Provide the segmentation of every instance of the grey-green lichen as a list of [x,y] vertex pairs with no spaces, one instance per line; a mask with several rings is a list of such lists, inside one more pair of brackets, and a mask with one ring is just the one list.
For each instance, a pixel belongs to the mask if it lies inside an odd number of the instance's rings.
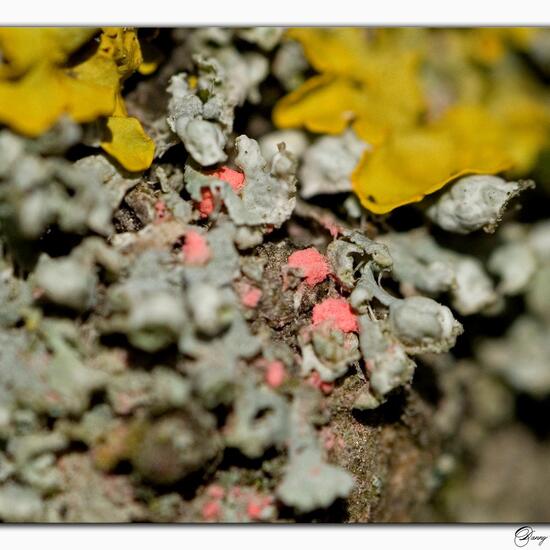
[[526,311],[515,319],[503,339],[485,339],[478,344],[478,359],[491,370],[497,373],[516,389],[540,397],[547,395],[550,390],[550,350],[547,336],[550,319],[550,257],[548,250],[549,226],[545,221],[529,227],[514,226],[504,235],[502,241],[491,256],[489,267],[501,277],[500,288],[504,294],[525,294]]
[[494,232],[509,202],[522,191],[532,186],[534,182],[507,182],[501,178],[495,176],[481,175],[475,175],[462,178],[452,185],[450,189],[444,192],[435,204],[428,211],[428,216],[438,225],[448,231],[461,234],[467,234],[477,230],[482,229],[487,232]]
[[351,191],[351,174],[366,148],[366,144],[358,139],[351,129],[340,136],[325,136],[318,139],[303,155],[303,163],[300,173],[302,184],[300,190],[301,196],[307,199],[318,194],[331,194]]

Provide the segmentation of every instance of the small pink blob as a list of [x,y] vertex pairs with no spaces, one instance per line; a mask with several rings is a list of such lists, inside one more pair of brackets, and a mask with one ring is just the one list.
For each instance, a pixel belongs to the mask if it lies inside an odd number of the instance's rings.
[[272,498],[269,496],[267,496],[262,498],[254,497],[251,498],[247,505],[247,514],[250,519],[254,520],[261,519],[265,508],[272,504]]
[[201,218],[206,218],[213,213],[214,209],[214,196],[212,192],[209,188],[202,188],[201,191],[201,196],[202,196],[201,200],[198,204],[198,208]]
[[329,232],[332,237],[338,237],[338,235],[342,233],[342,228],[331,220],[324,220],[323,219],[322,224]]
[[155,204],[154,206],[155,210],[155,218],[154,223],[157,224],[162,222],[165,218],[167,213],[166,210],[166,205],[164,201],[160,200],[158,200]]
[[286,378],[286,372],[284,364],[280,361],[276,360],[271,362],[267,364],[265,375],[265,378],[268,385],[273,388],[276,388],[283,384]]
[[232,169],[226,166],[223,166],[213,171],[207,173],[209,174],[207,175],[215,177],[229,184],[236,193],[241,192],[245,185],[245,175],[241,172]]
[[244,306],[250,308],[255,308],[258,304],[260,300],[262,295],[262,291],[255,287],[250,286],[247,290],[245,290],[241,296],[241,301]]
[[218,519],[221,511],[221,508],[219,503],[215,501],[210,501],[205,503],[202,509],[202,516],[204,520],[209,521]]
[[259,503],[252,501],[248,503],[247,508],[247,514],[250,519],[255,520],[260,518],[263,510],[263,508]]
[[182,247],[182,250],[185,262],[190,265],[203,265],[208,262],[211,256],[210,250],[206,238],[196,231],[190,229],[185,236],[185,241]]
[[326,300],[314,306],[312,314],[312,324],[314,327],[326,322],[327,324],[344,332],[357,332],[358,328],[357,319],[349,304],[345,298],[327,298]]
[[206,493],[211,497],[218,500],[223,498],[225,495],[225,490],[221,485],[213,484],[207,488],[207,489]]
[[326,395],[331,394],[334,388],[334,383],[330,382],[326,382],[322,380],[318,372],[317,371],[313,371],[307,380],[310,385],[320,390]]
[[[245,185],[245,177],[243,173],[232,169],[226,166],[224,166],[212,171],[206,172],[206,175],[214,177],[228,183],[236,193],[240,193]],[[200,190],[202,198],[197,207],[199,211],[201,218],[206,218],[214,212],[215,204],[214,195],[210,188],[207,187]]]
[[297,251],[289,256],[287,266],[291,268],[296,268],[301,270],[308,285],[313,286],[321,282],[330,274],[331,270],[325,257],[312,247],[307,249]]

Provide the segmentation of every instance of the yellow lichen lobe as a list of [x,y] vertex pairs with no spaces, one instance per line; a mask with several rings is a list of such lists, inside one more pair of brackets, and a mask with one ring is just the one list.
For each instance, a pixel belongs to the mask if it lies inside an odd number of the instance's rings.
[[[2,55],[0,66],[0,122],[7,125],[17,132],[30,137],[38,136],[52,127],[63,114],[80,123],[90,122],[101,117],[108,117],[105,125],[106,131],[101,143],[102,148],[117,159],[124,168],[133,171],[139,171],[150,167],[154,154],[154,143],[145,133],[138,119],[127,116],[122,96],[123,82],[143,65],[143,59],[136,30],[128,28],[109,28],[101,30],[90,28],[0,28],[0,51]],[[87,47],[89,51],[83,52],[83,58],[75,61],[71,57],[82,47]],[[144,69],[145,73],[153,72],[155,65],[150,63]]]
[[302,28],[288,30],[288,37],[299,41],[311,66],[319,72],[281,100],[274,109],[273,118],[276,125],[283,128],[303,127],[317,133],[340,134],[350,126],[369,146],[351,176],[353,188],[366,208],[376,213],[388,212],[399,206],[418,201],[461,175],[471,173],[496,173],[509,169],[515,174],[524,173],[532,167],[540,151],[548,141],[550,118],[548,99],[531,79],[521,71],[510,52],[527,48],[539,30],[516,28],[440,29],[406,29]]

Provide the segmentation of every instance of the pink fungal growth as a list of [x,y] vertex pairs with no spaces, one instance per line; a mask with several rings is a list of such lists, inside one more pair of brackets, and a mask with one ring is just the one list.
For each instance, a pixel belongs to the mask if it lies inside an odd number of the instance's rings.
[[209,496],[216,500],[218,500],[222,499],[225,495],[225,489],[220,485],[216,484],[212,484],[207,488],[206,492]]
[[202,516],[205,521],[210,521],[219,519],[221,508],[219,502],[215,501],[206,502],[202,508]]
[[330,274],[331,270],[325,257],[312,247],[307,249],[297,251],[289,256],[287,266],[291,268],[296,268],[301,270],[305,278],[305,282],[310,286],[313,286],[321,282]]
[[203,265],[209,261],[211,254],[206,238],[196,231],[190,229],[185,236],[185,241],[182,247],[182,250],[185,262],[190,265]]
[[223,166],[207,174],[214,177],[215,177],[229,184],[236,193],[240,193],[245,185],[245,175],[238,171],[232,169],[226,166]]
[[156,224],[160,223],[165,219],[167,214],[165,201],[159,200],[155,203],[154,207],[155,209],[155,218],[154,223]]
[[313,371],[307,380],[310,385],[322,391],[325,395],[329,395],[333,391],[334,387],[334,383],[330,382],[326,382],[322,380],[318,372],[317,371]]
[[261,519],[265,508],[271,505],[272,500],[269,496],[261,498],[251,498],[247,506],[247,513],[248,517],[252,520],[256,520]]
[[346,299],[341,298],[328,298],[319,304],[314,306],[312,314],[312,324],[314,327],[325,322],[331,326],[344,332],[357,332],[358,328],[357,319]]
[[276,388],[283,384],[286,378],[286,372],[284,364],[280,361],[276,360],[268,363],[266,367],[265,378],[268,385],[273,388]]
[[[245,185],[245,177],[243,173],[232,169],[226,166],[223,166],[213,171],[207,172],[207,175],[217,178],[229,184],[236,193],[240,193]],[[197,205],[201,218],[206,218],[214,212],[215,206],[215,198],[213,192],[208,188],[203,188],[201,191],[201,200]]]
[[328,230],[331,236],[335,238],[343,232],[342,228],[330,219],[323,219],[322,222],[323,227]]
[[251,286],[245,290],[241,296],[241,301],[244,306],[250,308],[255,308],[258,304],[260,300],[262,295],[262,291],[255,287]]
[[201,218],[206,218],[213,213],[214,209],[214,196],[212,192],[209,188],[202,188],[201,191],[202,199],[198,204],[198,208]]

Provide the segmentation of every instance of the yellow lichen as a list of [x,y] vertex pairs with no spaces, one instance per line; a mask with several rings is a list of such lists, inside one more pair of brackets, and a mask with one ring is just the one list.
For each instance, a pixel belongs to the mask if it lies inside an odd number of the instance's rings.
[[520,174],[531,168],[540,150],[547,142],[550,125],[548,101],[508,55],[511,48],[525,49],[537,34],[537,29],[497,29],[483,28],[466,30],[318,28],[288,30],[288,36],[300,42],[312,67],[319,72],[280,101],[274,109],[273,118],[276,125],[285,128],[302,126],[313,132],[339,134],[351,125],[359,137],[370,144],[352,175],[353,188],[366,208],[376,213],[388,212],[399,206],[420,200],[427,194],[437,191],[450,181],[466,173],[497,173],[507,169]]
[[317,29],[292,29],[288,35],[300,41],[313,67],[323,74],[313,77],[278,103],[273,114],[274,122],[281,127],[304,126],[314,132],[340,134],[351,122],[361,137],[372,144],[379,142],[395,128],[412,125],[424,108],[421,92],[417,75],[418,53],[404,48],[392,41],[385,38],[373,43],[366,37],[364,29]]
[[365,206],[375,213],[384,213],[402,205],[422,199],[424,195],[435,192],[451,180],[467,173],[496,173],[512,166],[512,158],[502,146],[500,135],[503,129],[496,118],[475,107],[457,107],[452,109],[438,122],[430,125],[408,129],[392,135],[381,145],[363,156],[353,175],[354,189]]
[[[143,60],[136,30],[123,28],[105,28],[100,33],[98,29],[56,28],[1,28],[0,33],[0,49],[3,61],[0,65],[0,121],[20,133],[32,137],[40,135],[54,125],[61,115],[68,115],[77,122],[89,122],[101,117],[107,117],[101,146],[125,168],[132,171],[144,170],[150,166],[154,153],[154,143],[145,133],[138,120],[127,116],[122,97],[123,81],[142,66]],[[94,51],[84,55],[84,59],[74,63],[71,56],[86,44]],[[143,70],[147,73],[155,69],[150,63]],[[99,33],[98,38],[95,44],[88,41]]]
[[0,65],[0,75],[5,76],[19,76],[38,63],[54,64],[61,65],[66,61],[70,54],[82,46],[98,32],[96,28],[23,28],[11,27],[9,28],[0,28],[0,50],[2,54],[3,61]]
[[151,165],[154,155],[154,144],[150,137],[145,133],[141,125],[137,119],[133,117],[129,117],[125,109],[122,98],[120,98],[115,109],[112,116],[108,117],[104,134],[104,139],[101,143],[101,147],[109,154],[122,164],[125,168],[131,171],[138,171]]

